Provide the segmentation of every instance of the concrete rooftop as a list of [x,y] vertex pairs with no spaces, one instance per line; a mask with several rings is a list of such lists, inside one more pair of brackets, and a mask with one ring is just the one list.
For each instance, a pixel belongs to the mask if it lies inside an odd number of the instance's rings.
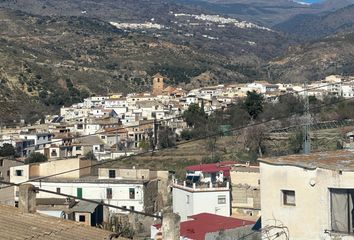
[[296,166],[308,169],[312,169],[321,168],[335,170],[350,171],[354,171],[354,151],[346,150],[337,150],[339,151],[318,152],[309,154],[305,154],[291,155],[278,157],[264,158],[258,160],[264,163],[275,165],[281,165]]

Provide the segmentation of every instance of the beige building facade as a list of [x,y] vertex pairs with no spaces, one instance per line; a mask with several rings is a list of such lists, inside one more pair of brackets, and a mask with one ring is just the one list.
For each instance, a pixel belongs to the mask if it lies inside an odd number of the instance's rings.
[[308,155],[297,155],[274,158],[262,159],[260,164],[261,178],[262,227],[264,230],[264,234],[278,236],[277,239],[304,240],[354,239],[353,233],[354,219],[353,215],[354,211],[353,205],[354,199],[354,153],[349,151],[337,151],[333,152],[328,152],[316,153]]
[[232,214],[239,215],[259,216],[261,208],[260,201],[260,172],[258,166],[238,166],[232,168],[230,172],[231,183],[232,205]]

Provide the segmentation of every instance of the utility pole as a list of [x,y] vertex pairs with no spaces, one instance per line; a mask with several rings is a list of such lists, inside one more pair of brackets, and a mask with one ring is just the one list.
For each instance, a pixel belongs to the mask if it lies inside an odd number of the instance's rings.
[[158,126],[159,128],[157,121],[156,114],[155,112],[154,119],[154,139],[153,150],[154,152],[157,148],[158,144]]
[[118,140],[119,142],[118,135],[118,129],[119,123],[119,119],[118,117],[118,122],[117,127],[115,132],[116,144],[116,151],[118,154],[119,148],[118,143],[119,145]]
[[310,130],[311,118],[309,110],[309,104],[308,89],[307,80],[305,80],[304,87],[305,88],[304,95],[304,110],[305,122],[303,132],[303,153],[305,154],[309,154],[311,151],[311,143]]

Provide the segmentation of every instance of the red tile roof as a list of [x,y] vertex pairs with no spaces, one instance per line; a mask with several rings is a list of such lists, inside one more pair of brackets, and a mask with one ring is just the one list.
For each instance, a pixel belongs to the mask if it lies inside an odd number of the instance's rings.
[[200,214],[194,215],[190,217],[192,219],[182,222],[181,221],[180,230],[180,235],[187,238],[195,240],[204,240],[207,233],[216,232],[222,230],[233,229],[241,227],[248,225],[254,225],[256,222],[251,221],[222,216],[206,213],[202,213]]
[[200,171],[206,173],[211,173],[223,171],[225,177],[231,176],[230,175],[231,166],[237,163],[233,162],[221,162],[223,163],[219,163],[203,164],[190,166],[186,167],[186,170],[189,171]]

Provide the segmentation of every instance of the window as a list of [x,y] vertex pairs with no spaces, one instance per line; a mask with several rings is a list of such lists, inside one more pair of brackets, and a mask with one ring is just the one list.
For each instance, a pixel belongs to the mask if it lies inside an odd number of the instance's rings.
[[295,206],[296,205],[295,202],[295,191],[289,190],[282,190],[283,200],[283,205]]
[[56,192],[59,193],[61,193],[61,189],[60,188],[56,188]]
[[116,178],[116,171],[114,170],[109,170],[109,178]]
[[79,151],[81,150],[81,146],[76,146],[76,150]]
[[189,204],[190,202],[190,196],[188,195],[186,195],[186,203]]
[[57,155],[57,154],[56,150],[52,150],[51,155],[52,157],[56,157]]
[[134,212],[135,208],[134,206],[130,206],[130,210],[133,210]]
[[10,170],[7,171],[7,175],[9,178],[10,174]]
[[135,199],[135,189],[133,188],[129,188],[129,199]]
[[83,215],[79,215],[79,222],[85,222],[85,216]]
[[15,172],[15,176],[23,176],[23,170],[16,170]]
[[226,204],[226,195],[219,195],[218,198],[218,204]]
[[106,192],[107,199],[112,199],[112,188],[108,188],[107,187]]
[[126,206],[122,206],[123,210],[124,209],[128,208]]
[[3,159],[0,159],[0,167],[3,166]]
[[78,198],[82,198],[82,188],[77,188],[77,196]]
[[353,213],[354,207],[354,189],[330,189],[331,213],[331,225],[332,231],[339,232],[348,233],[352,234],[354,230],[354,217]]

